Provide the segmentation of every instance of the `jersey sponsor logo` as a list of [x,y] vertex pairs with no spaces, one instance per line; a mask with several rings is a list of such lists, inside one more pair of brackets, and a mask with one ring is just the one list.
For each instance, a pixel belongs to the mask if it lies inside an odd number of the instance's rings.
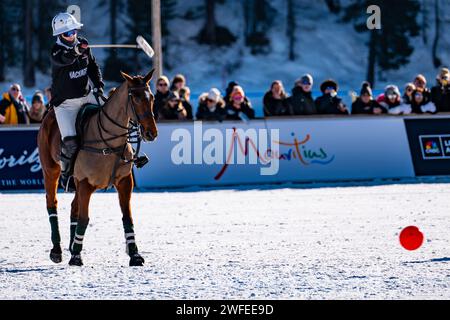
[[87,68],[84,68],[84,69],[77,71],[73,71],[69,73],[69,75],[71,79],[75,79],[80,78],[86,76],[87,72]]

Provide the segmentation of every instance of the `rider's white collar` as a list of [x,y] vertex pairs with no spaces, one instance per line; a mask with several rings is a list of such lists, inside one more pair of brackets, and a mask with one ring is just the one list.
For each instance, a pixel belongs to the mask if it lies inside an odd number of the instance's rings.
[[65,44],[61,41],[60,37],[58,37],[56,43],[61,46],[65,47],[67,49],[71,49],[77,45],[79,44],[79,42],[78,37],[75,41],[72,46],[69,46]]

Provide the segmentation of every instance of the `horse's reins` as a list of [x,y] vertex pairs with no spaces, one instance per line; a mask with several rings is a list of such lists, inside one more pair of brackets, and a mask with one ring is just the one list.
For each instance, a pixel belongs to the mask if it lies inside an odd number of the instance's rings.
[[[139,168],[141,168],[148,163],[148,158],[146,155],[139,157],[142,140],[142,125],[138,122],[151,116],[154,117],[153,111],[147,111],[142,115],[137,113],[133,98],[132,91],[143,90],[149,89],[147,85],[142,87],[128,88],[127,110],[131,107],[135,119],[129,121],[129,126],[126,127],[118,123],[108,115],[103,107],[100,108],[100,113],[97,119],[97,126],[101,140],[83,141],[83,146],[79,149],[89,152],[100,154],[107,156],[113,154],[117,155],[117,159],[114,166],[109,186],[111,186],[121,159],[126,164],[132,162]],[[118,135],[112,133],[104,127],[101,115],[105,116],[107,120],[111,122],[115,126],[126,131],[126,133]],[[133,154],[133,158],[130,160],[124,158],[124,154],[128,143],[133,144],[137,144],[137,148]],[[127,139],[126,143],[122,146],[116,147],[111,146],[108,142],[115,140],[126,137]],[[96,143],[104,143],[108,148],[96,148],[84,145],[87,143],[89,144]],[[105,133],[113,137],[105,139],[103,133]],[[106,97],[100,96],[106,103],[107,101]]]

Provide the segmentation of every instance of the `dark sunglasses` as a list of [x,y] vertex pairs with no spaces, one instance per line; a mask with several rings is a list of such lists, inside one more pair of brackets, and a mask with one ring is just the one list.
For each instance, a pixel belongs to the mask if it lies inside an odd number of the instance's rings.
[[206,101],[208,102],[215,103],[216,101],[208,98]]
[[76,30],[72,30],[70,31],[69,31],[63,34],[65,37],[70,37],[76,35],[77,35],[78,31]]
[[11,89],[11,91],[16,92],[20,92],[20,90],[18,88],[14,87]]
[[159,83],[158,86],[161,87],[166,87],[169,86],[165,83]]

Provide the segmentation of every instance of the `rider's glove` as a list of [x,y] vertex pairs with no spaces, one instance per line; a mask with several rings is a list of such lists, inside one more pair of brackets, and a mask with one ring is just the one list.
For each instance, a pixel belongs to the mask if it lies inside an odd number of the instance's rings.
[[79,55],[83,55],[87,50],[89,46],[88,40],[82,39],[78,42],[80,43],[76,45],[74,49],[77,54]]

